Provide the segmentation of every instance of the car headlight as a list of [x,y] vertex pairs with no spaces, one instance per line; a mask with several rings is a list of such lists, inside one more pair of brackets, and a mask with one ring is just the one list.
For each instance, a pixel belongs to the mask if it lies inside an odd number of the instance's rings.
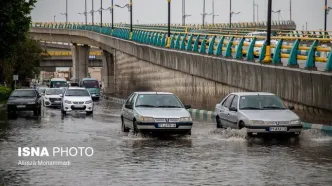
[[300,124],[302,122],[299,120],[294,120],[290,121],[290,124]]
[[67,104],[72,104],[72,102],[67,100],[63,101]]
[[264,121],[260,120],[249,120],[249,124],[252,125],[264,125],[265,124]]
[[31,101],[26,104],[35,104],[35,102],[33,101]]
[[154,122],[155,121],[153,117],[149,117],[141,116],[139,119],[139,121],[144,122]]
[[192,121],[192,118],[190,117],[181,117],[179,121],[182,122],[188,122]]
[[92,100],[88,100],[90,101],[86,101],[85,104],[91,104],[92,102]]
[[46,100],[50,100],[48,99],[50,98],[45,96],[44,99]]

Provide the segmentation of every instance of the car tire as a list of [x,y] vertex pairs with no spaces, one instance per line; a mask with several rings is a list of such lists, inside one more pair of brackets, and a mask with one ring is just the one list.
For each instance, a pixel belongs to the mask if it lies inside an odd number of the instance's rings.
[[191,130],[186,134],[190,136],[191,136],[192,132],[191,134]]
[[7,109],[7,114],[8,118],[13,117],[15,112],[9,109]]
[[245,124],[242,120],[240,123],[239,121],[237,128],[240,130],[245,127]]
[[133,123],[133,132],[134,134],[138,134],[139,132],[138,128],[137,127],[137,123],[135,120]]
[[223,127],[219,117],[218,115],[216,118],[217,126],[216,124],[217,128],[222,128]]
[[33,110],[33,115],[35,116],[39,115],[38,114],[39,109],[37,108]]
[[247,135],[247,137],[253,137],[253,134],[250,132],[248,132]]
[[93,111],[87,111],[86,114],[89,115],[93,115]]
[[62,115],[66,115],[68,113],[61,108],[61,113]]
[[129,132],[129,128],[126,128],[124,124],[123,118],[121,116],[121,126],[122,132]]

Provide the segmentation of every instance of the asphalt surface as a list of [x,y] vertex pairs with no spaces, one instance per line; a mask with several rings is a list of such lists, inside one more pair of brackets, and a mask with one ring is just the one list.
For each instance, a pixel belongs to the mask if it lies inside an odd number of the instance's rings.
[[[86,116],[80,113],[74,113],[61,118],[60,110],[51,108],[43,109],[41,117],[37,118],[28,113],[21,113],[19,117],[7,121],[5,111],[0,111],[0,184],[7,185],[41,186],[48,185],[99,185],[134,185],[138,186],[155,185],[251,185],[332,185],[332,137],[315,130],[308,130],[303,132],[298,139],[268,138],[247,138],[245,130],[238,130],[216,129],[214,124],[195,121],[191,137],[158,137],[135,135],[131,133],[122,133],[120,127],[120,105],[102,100],[95,107],[94,116]],[[92,147],[94,152],[90,157],[85,155],[73,157],[62,156],[50,157],[18,157],[18,147],[45,147],[49,149],[56,147]],[[40,160],[57,161],[70,161],[70,165],[18,165],[19,160],[34,161]]]

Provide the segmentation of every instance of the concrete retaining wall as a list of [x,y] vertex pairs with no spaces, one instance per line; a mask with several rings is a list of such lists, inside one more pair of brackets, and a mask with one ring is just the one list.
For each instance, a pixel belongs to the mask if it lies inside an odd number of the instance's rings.
[[166,91],[170,91],[176,93],[186,102],[190,102],[197,108],[210,109],[228,93],[236,91],[263,91],[275,93],[285,100],[289,102],[295,103],[296,109],[301,110],[310,110],[319,113],[321,109],[332,111],[332,74],[323,72],[309,71],[279,66],[265,65],[243,61],[198,54],[155,47],[141,44],[87,31],[75,31],[38,28],[33,28],[30,33],[34,38],[49,41],[68,42],[86,44],[100,47],[105,50],[110,52],[117,51],[115,55],[116,59],[116,80],[117,92],[124,95],[129,93],[133,89],[128,82],[136,78],[135,84],[143,89],[152,88],[153,90]]

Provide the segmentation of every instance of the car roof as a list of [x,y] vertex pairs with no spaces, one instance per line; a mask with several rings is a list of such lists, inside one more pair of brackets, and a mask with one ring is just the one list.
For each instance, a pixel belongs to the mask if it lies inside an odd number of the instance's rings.
[[146,92],[136,92],[134,93],[141,94],[164,94],[173,95],[173,93],[167,92],[156,92],[148,91]]
[[52,78],[51,81],[66,81],[66,82],[68,81],[64,78]]
[[94,78],[83,78],[82,80],[84,81],[85,80],[97,80]]
[[66,89],[73,89],[86,90],[84,87],[69,87]]
[[232,94],[240,96],[244,96],[257,95],[276,95],[271,93],[265,92],[236,92],[234,93],[230,93]]
[[16,89],[13,91],[21,91],[28,90],[32,90],[36,91],[36,89]]

